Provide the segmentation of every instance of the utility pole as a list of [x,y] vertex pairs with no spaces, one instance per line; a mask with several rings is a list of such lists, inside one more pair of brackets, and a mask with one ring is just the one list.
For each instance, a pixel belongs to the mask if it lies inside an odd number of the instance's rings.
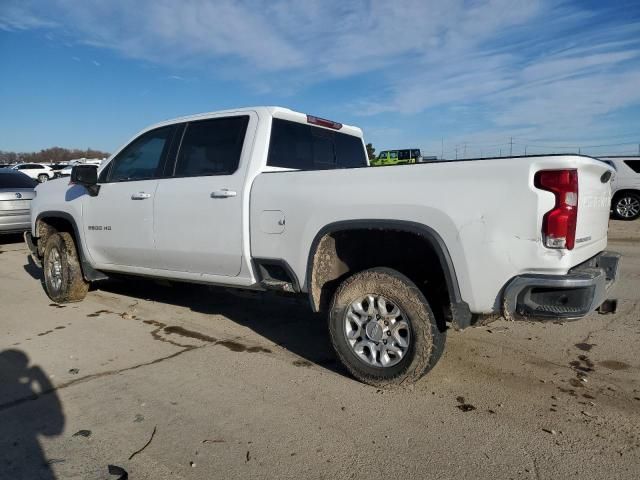
[[510,156],[514,155],[513,154],[512,150],[513,148],[513,137],[510,137]]
[[457,161],[458,157],[458,146],[456,146],[455,149],[455,158]]
[[444,157],[444,141],[442,136],[441,139],[441,161]]
[[464,147],[464,154],[463,158],[466,158],[467,156],[466,151],[467,153],[467,145],[465,142]]
[[525,145],[524,153],[526,157],[527,154],[527,145]]
[[499,152],[499,156],[502,157],[502,150],[500,147]]

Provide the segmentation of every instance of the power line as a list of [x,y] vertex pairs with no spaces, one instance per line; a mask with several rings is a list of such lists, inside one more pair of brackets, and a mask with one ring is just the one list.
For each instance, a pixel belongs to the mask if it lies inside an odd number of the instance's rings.
[[[565,146],[551,145],[540,144],[533,142],[528,142],[528,145],[530,145],[542,148],[566,149],[569,148],[598,148],[619,146],[634,145],[638,143],[634,141],[634,142],[615,143],[611,144],[591,145],[579,145],[571,146],[563,145]],[[518,145],[527,145],[523,143],[521,143],[515,143]]]

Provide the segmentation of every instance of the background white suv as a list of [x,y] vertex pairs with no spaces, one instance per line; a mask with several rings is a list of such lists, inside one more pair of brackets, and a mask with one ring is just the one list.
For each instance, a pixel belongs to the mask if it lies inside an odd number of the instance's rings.
[[19,164],[12,167],[13,169],[17,170],[42,183],[54,177],[54,172],[51,168],[47,166],[42,164],[30,163],[22,163],[24,164]]
[[623,220],[634,220],[640,217],[640,156],[623,156],[619,157],[600,157],[616,169],[616,174],[612,183],[612,210],[615,218]]

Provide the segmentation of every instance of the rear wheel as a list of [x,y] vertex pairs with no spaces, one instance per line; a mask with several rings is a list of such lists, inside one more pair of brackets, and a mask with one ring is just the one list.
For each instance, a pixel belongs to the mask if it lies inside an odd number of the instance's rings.
[[64,303],[81,301],[87,294],[90,283],[85,281],[82,273],[75,243],[72,236],[66,232],[60,232],[51,235],[48,239],[45,246],[43,267],[44,273],[44,287],[50,299],[57,303]]
[[38,180],[40,183],[44,183],[45,182],[50,179],[49,178],[48,175],[44,174],[40,174],[39,176],[38,174]]
[[395,270],[380,267],[357,273],[343,282],[335,293],[329,317],[329,328],[332,343],[339,358],[352,375],[362,382],[377,386],[414,382],[430,370],[441,356],[446,338],[445,332],[439,329],[434,315],[425,297],[410,279]]
[[615,218],[622,220],[634,220],[640,217],[640,194],[633,192],[626,192],[616,196],[613,202],[613,210]]

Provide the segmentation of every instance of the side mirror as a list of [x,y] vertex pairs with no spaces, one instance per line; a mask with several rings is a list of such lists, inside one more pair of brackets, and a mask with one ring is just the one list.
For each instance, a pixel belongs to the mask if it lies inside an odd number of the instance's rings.
[[98,176],[97,173],[97,167],[94,165],[77,165],[72,168],[71,177],[71,183],[82,185],[86,187],[91,196],[96,196],[99,191],[99,185],[97,185]]

